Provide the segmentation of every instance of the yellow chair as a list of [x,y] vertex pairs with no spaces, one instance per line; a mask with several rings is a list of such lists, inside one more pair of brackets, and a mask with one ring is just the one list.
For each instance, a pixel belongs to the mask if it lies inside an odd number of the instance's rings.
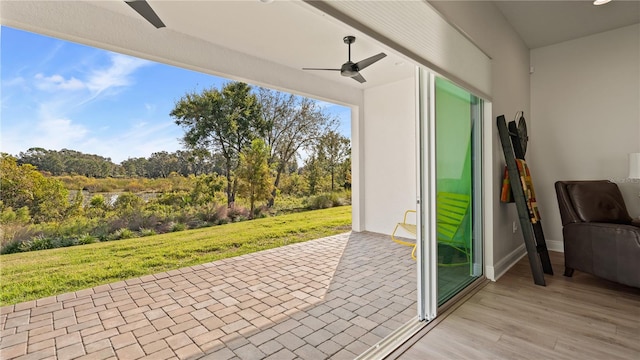
[[410,213],[416,214],[416,210],[407,210],[404,214],[403,220],[401,223],[397,223],[392,233],[391,237],[393,241],[399,244],[408,246],[412,246],[413,248],[411,255],[414,260],[416,259],[415,254],[417,246],[415,241],[413,242],[403,240],[396,238],[396,233],[400,227],[401,228],[415,237],[417,234],[417,227],[415,223],[407,222],[407,218]]
[[[469,245],[465,239],[460,240],[455,238],[460,229],[468,210],[470,199],[469,195],[444,192],[437,193],[436,213],[437,223],[437,239],[439,244],[443,244],[463,253],[466,261],[462,262],[449,263],[439,262],[440,266],[453,266],[462,265],[470,263],[471,257],[471,250]],[[417,227],[415,223],[408,222],[408,215],[412,213],[416,214],[416,210],[407,210],[404,214],[402,222],[396,224],[391,236],[392,240],[399,244],[413,247],[411,255],[414,260],[416,259],[415,253],[417,248],[416,242],[407,241],[403,239],[399,239],[396,235],[400,228],[416,237],[417,233]]]
[[466,261],[462,262],[446,263],[439,261],[438,265],[443,266],[453,266],[469,264],[471,260],[471,252],[470,245],[465,237],[456,240],[456,236],[459,232],[468,210],[470,201],[469,195],[444,192],[437,193],[436,213],[437,223],[437,234],[438,244],[443,244],[452,248],[464,254]]

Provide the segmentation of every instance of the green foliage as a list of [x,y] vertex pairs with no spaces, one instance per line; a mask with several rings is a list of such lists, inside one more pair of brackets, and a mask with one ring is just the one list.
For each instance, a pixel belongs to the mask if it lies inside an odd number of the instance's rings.
[[344,173],[342,165],[349,157],[351,152],[349,139],[335,131],[329,131],[321,136],[316,146],[316,150],[317,158],[330,176],[331,182],[331,191],[336,190],[336,176],[341,176],[344,180],[345,174],[338,174],[340,170]]
[[121,212],[125,212],[140,208],[143,204],[143,200],[137,195],[132,193],[124,192],[119,195],[115,201],[113,206],[116,211]]
[[321,194],[311,197],[308,201],[308,207],[311,209],[322,209],[340,206],[350,204],[350,192],[331,192]]
[[174,223],[171,228],[171,232],[174,232],[186,230],[186,225],[183,223]]
[[98,238],[92,235],[88,234],[85,233],[80,235],[77,240],[78,245],[85,245],[92,244],[98,242],[99,242]]
[[348,231],[351,223],[351,207],[339,207],[330,209],[258,219],[248,222],[125,240],[41,251],[35,256],[31,254],[18,254],[2,255],[2,280],[0,284],[0,305],[12,304],[69,292],[127,279],[209,262],[216,260],[318,238]]
[[10,207],[3,206],[3,202],[0,200],[0,224],[4,225],[14,223],[23,224],[27,224],[31,220],[28,207],[25,206],[15,211]]
[[[268,164],[275,170],[274,188],[280,188],[283,175],[290,171],[290,164],[294,163],[299,150],[310,147],[322,134],[337,126],[337,119],[329,115],[316,101],[306,98],[269,89],[258,88],[258,98],[261,105],[261,113],[267,124],[267,130],[264,140],[271,151]],[[274,204],[272,199],[270,206]],[[274,197],[278,194],[274,192]]]
[[219,153],[224,159],[223,172],[227,179],[227,200],[229,207],[234,203],[237,190],[237,183],[234,173],[239,164],[239,154],[254,138],[264,133],[266,129],[266,124],[260,115],[260,105],[255,95],[251,93],[251,86],[241,82],[231,82],[224,85],[221,90],[213,89],[205,90],[201,93],[188,93],[179,100],[170,114],[175,119],[176,123],[185,129],[184,143],[192,149],[210,148],[214,152]]
[[48,237],[42,236],[36,236],[28,241],[24,242],[20,245],[20,251],[31,251],[51,249],[55,247],[52,239]]
[[251,146],[246,148],[240,155],[240,165],[237,171],[237,175],[239,179],[239,194],[249,199],[250,205],[249,217],[253,218],[255,210],[255,202],[267,200],[270,198],[273,187],[268,164],[269,150],[263,140],[259,139],[253,139]]
[[281,195],[288,195],[297,197],[301,197],[307,194],[309,186],[307,179],[303,176],[297,173],[290,174],[284,174],[281,179],[280,184],[278,188]]
[[121,228],[117,230],[114,233],[109,236],[109,240],[117,240],[128,239],[132,238],[137,237],[137,234],[133,231],[127,228]]
[[112,162],[109,158],[91,154],[86,154],[77,151],[65,149],[59,151],[51,150],[46,150],[42,148],[30,148],[25,152],[21,152],[18,157],[19,164],[30,164],[36,167],[40,170],[54,175],[73,174],[83,175],[89,177],[102,177],[113,176],[118,174],[119,167]]
[[156,235],[157,234],[155,230],[154,229],[140,228],[139,232],[141,237]]
[[18,209],[26,206],[30,211],[32,217],[35,222],[58,220],[62,219],[68,207],[68,191],[64,188],[63,184],[55,179],[45,177],[31,165],[18,165],[16,159],[10,156],[4,154],[0,156],[0,198],[3,202],[3,206],[10,207],[14,209]]

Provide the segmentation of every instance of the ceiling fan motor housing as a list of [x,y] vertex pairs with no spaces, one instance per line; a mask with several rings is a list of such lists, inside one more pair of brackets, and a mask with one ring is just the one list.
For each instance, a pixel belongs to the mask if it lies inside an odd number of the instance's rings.
[[350,61],[346,63],[344,63],[341,67],[341,75],[343,76],[350,77],[354,76],[358,74],[358,69],[356,64]]

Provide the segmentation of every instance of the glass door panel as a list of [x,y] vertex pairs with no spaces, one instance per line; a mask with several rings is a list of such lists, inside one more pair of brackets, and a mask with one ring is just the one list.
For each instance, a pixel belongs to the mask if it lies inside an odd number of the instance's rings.
[[435,201],[437,250],[437,279],[438,305],[442,304],[459,292],[482,274],[482,245],[480,207],[481,201],[480,190],[481,169],[479,165],[481,157],[480,129],[481,99],[443,78],[435,78],[435,155],[436,195]]

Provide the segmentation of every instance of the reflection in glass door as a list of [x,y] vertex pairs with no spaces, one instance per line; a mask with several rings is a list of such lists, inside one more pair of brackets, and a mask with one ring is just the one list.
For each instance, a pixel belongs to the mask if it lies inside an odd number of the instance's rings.
[[441,305],[467,286],[482,274],[481,185],[481,112],[482,103],[480,99],[467,91],[442,78],[435,78],[435,201],[437,269],[437,281],[438,305]]

